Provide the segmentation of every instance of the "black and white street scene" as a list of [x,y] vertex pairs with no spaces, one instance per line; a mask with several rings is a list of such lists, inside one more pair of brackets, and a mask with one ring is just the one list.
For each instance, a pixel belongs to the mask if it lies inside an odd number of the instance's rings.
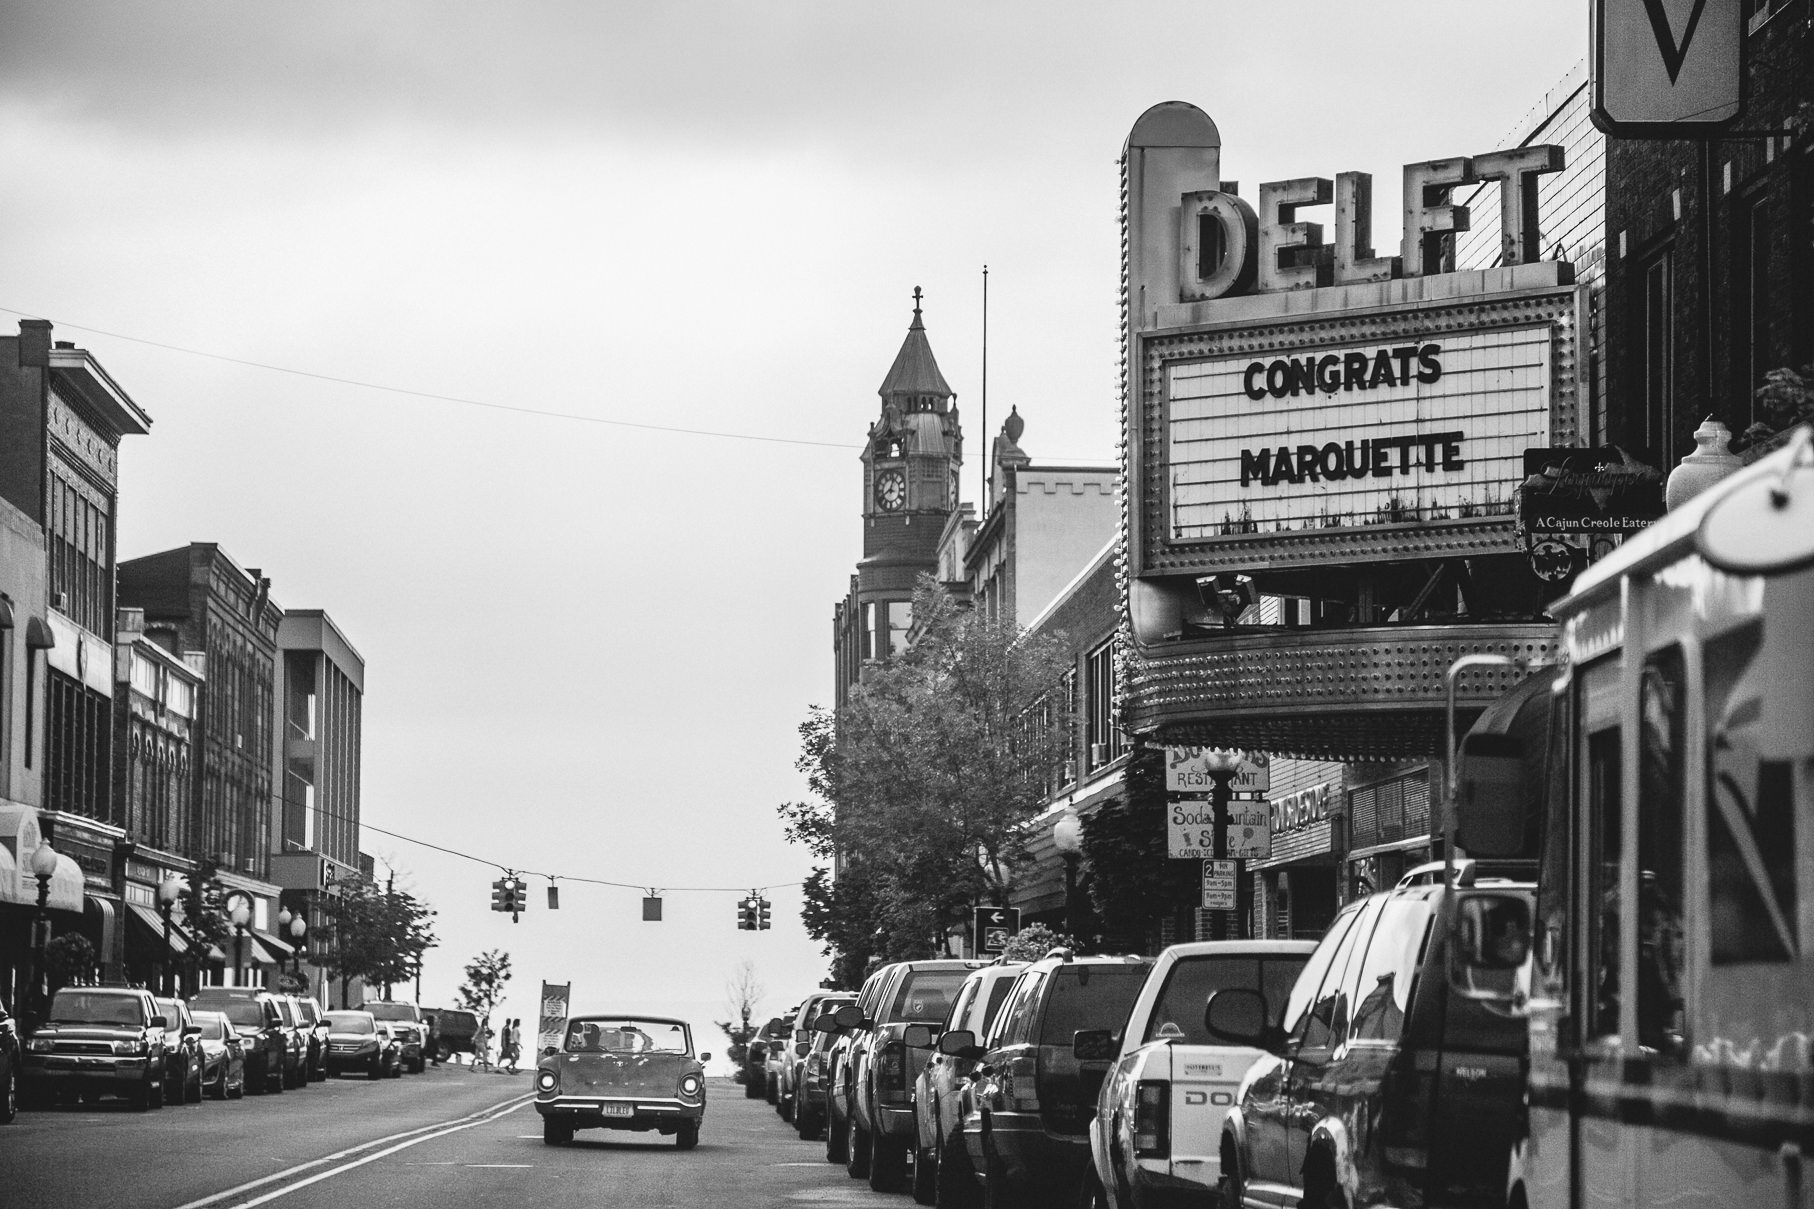
[[1814,1191],[1814,0],[874,2],[19,0],[0,17],[0,1209],[593,1209],[887,1209],[1810,1209]]

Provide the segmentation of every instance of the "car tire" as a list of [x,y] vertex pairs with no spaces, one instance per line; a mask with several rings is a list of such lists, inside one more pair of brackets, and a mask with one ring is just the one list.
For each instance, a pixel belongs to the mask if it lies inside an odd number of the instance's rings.
[[382,1055],[375,1055],[368,1071],[368,1079],[375,1081],[381,1079],[384,1075]]
[[19,1077],[16,1062],[9,1067],[3,1083],[0,1083],[0,1124],[11,1124],[16,1120],[19,1107]]
[[816,1139],[820,1126],[816,1116],[802,1106],[796,1105],[793,1117],[793,1124],[798,1137],[802,1140],[810,1141]]
[[677,1149],[685,1151],[694,1149],[698,1144],[700,1133],[700,1126],[697,1122],[680,1125],[674,1136]]
[[846,1138],[846,1159],[845,1164],[847,1176],[860,1180],[868,1176],[871,1166],[871,1135],[860,1126],[852,1113],[847,1117]]
[[1240,1169],[1239,1160],[1232,1148],[1232,1142],[1225,1136],[1221,1152],[1221,1171],[1217,1186],[1218,1204],[1240,1206],[1244,1197],[1244,1180]]
[[888,1193],[900,1191],[906,1175],[906,1144],[903,1140],[892,1138],[878,1132],[871,1135],[871,1157],[868,1174],[869,1185],[873,1191]]
[[225,1089],[225,1097],[230,1100],[238,1100],[243,1099],[246,1089],[246,1080],[245,1069],[242,1062],[240,1080],[236,1086],[227,1081],[227,1076],[223,1072],[223,1082]]
[[915,1146],[910,1188],[910,1194],[917,1204],[930,1206],[936,1204],[935,1161],[932,1147]]
[[190,1081],[191,1086],[186,1088],[185,1099],[187,1103],[198,1105],[203,1101],[203,1072],[202,1064],[197,1063],[192,1066],[191,1073],[193,1077]]
[[828,1108],[826,1123],[824,1127],[826,1146],[826,1157],[829,1162],[836,1164],[843,1164],[848,1159],[846,1125],[832,1109]]
[[962,1133],[956,1128],[937,1145],[934,1170],[935,1204],[940,1209],[976,1209],[980,1202],[980,1193]]
[[773,1075],[765,1073],[763,1080],[763,1096],[771,1106],[778,1105],[779,1099],[779,1090],[777,1081]]
[[1024,1198],[1018,1189],[1010,1188],[1005,1166],[995,1153],[986,1132],[984,1138],[984,1151],[986,1178],[983,1185],[982,1209],[1020,1209]]
[[760,1099],[764,1097],[764,1090],[762,1080],[746,1072],[744,1083],[744,1094],[747,1099]]
[[164,1103],[168,1105],[182,1103],[187,1082],[187,1069],[186,1064],[175,1080],[171,1079],[169,1070],[167,1066],[162,1090]]

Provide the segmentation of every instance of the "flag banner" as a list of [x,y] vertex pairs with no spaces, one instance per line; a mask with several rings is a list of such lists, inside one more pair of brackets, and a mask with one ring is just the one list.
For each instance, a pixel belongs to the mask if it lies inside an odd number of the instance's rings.
[[552,984],[544,982],[541,989],[539,1030],[536,1054],[549,1047],[558,1047],[561,1043],[569,1009],[571,984]]

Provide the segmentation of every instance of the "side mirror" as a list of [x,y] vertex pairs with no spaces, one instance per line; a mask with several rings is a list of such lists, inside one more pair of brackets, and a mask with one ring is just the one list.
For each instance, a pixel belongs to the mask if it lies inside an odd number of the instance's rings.
[[832,1019],[840,1030],[856,1030],[864,1027],[865,1021],[861,1008],[854,1004],[846,1004],[837,1009],[832,1015]]
[[1464,735],[1458,758],[1456,814],[1458,846],[1474,857],[1514,857],[1523,853],[1525,836],[1524,744],[1513,735],[1481,733]]
[[183,1028],[182,1033],[183,1037],[198,1037],[202,1035],[203,1029],[198,1025],[191,1024]]
[[1211,993],[1206,1002],[1203,1019],[1206,1031],[1220,1040],[1270,1051],[1275,1050],[1283,1040],[1282,1030],[1271,1023],[1267,1001],[1261,993],[1250,988],[1225,988]]
[[702,1052],[699,1057],[699,1061],[702,1063],[709,1062],[713,1055],[709,1052]]
[[167,1030],[172,1027],[170,1019],[167,1015],[158,1015],[151,1018],[149,1026]]
[[965,1059],[974,1060],[981,1057],[984,1051],[976,1043],[976,1036],[971,1030],[955,1029],[943,1033],[938,1040],[937,1048],[940,1053]]
[[941,1030],[936,1026],[924,1024],[911,1024],[904,1030],[903,1041],[907,1047],[917,1049],[928,1049],[932,1047]]
[[546,1046],[541,1051],[540,1057],[544,1057],[554,1056],[558,1051],[556,1047],[552,1046]]
[[815,1019],[811,1026],[812,1031],[819,1033],[834,1034],[839,1032],[840,1028],[831,1015],[821,1015]]
[[1073,1035],[1072,1053],[1075,1058],[1080,1061],[1112,1060],[1116,1055],[1116,1038],[1110,1030],[1100,1029],[1077,1030]]
[[1461,898],[1457,906],[1451,941],[1454,956],[1452,978],[1466,990],[1481,990],[1473,976],[1477,974],[1504,974],[1521,968],[1530,954],[1532,920],[1530,906],[1524,897],[1504,894],[1474,893]]
[[794,1048],[796,1056],[801,1057],[805,1057],[809,1052],[811,1047],[809,1042],[803,1041],[796,1043]]

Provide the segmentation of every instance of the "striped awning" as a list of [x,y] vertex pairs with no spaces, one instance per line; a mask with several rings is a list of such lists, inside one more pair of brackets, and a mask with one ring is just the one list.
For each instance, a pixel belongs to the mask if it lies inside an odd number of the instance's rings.
[[167,932],[163,919],[156,909],[136,902],[127,902],[129,918],[135,919],[145,926],[155,939],[155,944],[162,948],[167,933],[169,951],[174,955],[181,956],[187,953],[190,947],[188,937],[174,924],[170,925]]

